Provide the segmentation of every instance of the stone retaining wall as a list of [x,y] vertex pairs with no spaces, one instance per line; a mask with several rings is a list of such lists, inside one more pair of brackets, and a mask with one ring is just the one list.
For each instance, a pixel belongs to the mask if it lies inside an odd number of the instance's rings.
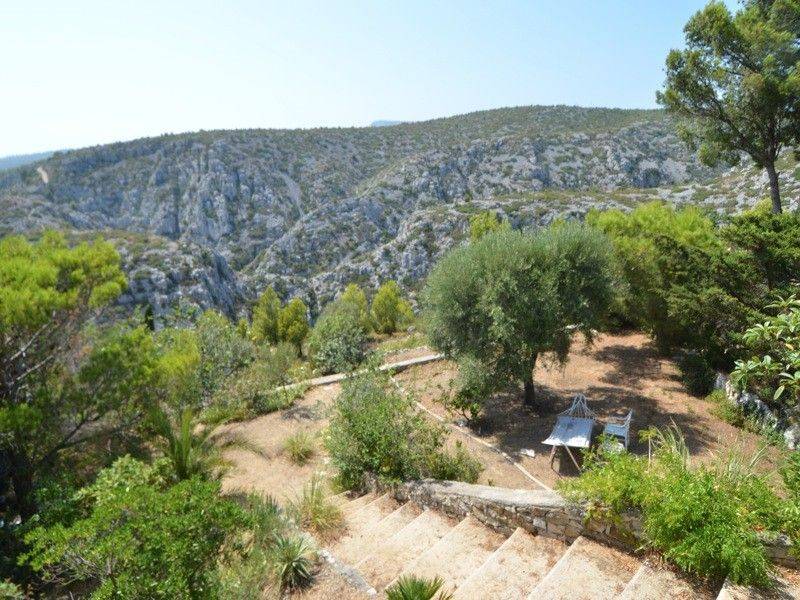
[[[429,480],[402,483],[391,491],[400,502],[413,501],[423,507],[433,508],[456,518],[461,518],[470,515],[493,529],[510,536],[518,526],[534,534],[555,538],[570,544],[580,535],[629,551],[635,551],[640,545],[642,537],[641,518],[636,514],[625,514],[618,523],[595,519],[587,519],[587,511],[582,507],[569,503],[557,492],[542,490],[518,490],[454,482]],[[785,536],[779,536],[777,540],[764,540],[766,553],[776,563],[796,568],[800,567],[800,561],[788,554],[791,544]],[[372,489],[379,487],[372,481]]]

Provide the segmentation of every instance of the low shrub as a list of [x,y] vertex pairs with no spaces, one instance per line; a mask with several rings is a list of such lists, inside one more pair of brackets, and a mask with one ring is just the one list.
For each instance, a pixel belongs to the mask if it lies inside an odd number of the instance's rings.
[[683,383],[692,394],[698,396],[705,396],[712,391],[716,374],[715,372],[701,355],[693,352],[687,352],[678,360],[678,365]]
[[295,348],[288,344],[280,344],[272,348],[265,348],[260,358],[240,371],[232,375],[215,395],[210,405],[203,411],[202,420],[211,423],[219,423],[232,420],[242,420],[288,407],[293,403],[299,388],[293,388],[281,390],[277,389],[290,383],[297,358]]
[[217,598],[215,568],[225,541],[246,526],[246,516],[238,505],[219,496],[219,484],[193,478],[165,488],[138,477],[125,480],[123,474],[137,470],[126,468],[90,487],[85,494],[88,504],[86,515],[67,526],[61,523],[33,529],[25,538],[31,549],[25,558],[35,570],[43,572],[55,582],[85,581],[97,584],[91,596],[96,599],[113,597],[165,599],[180,598]]
[[283,446],[286,453],[293,462],[299,465],[306,465],[316,452],[316,444],[315,437],[307,432],[300,431],[286,438]]
[[325,442],[342,486],[348,489],[360,488],[365,474],[369,473],[388,483],[433,476],[432,469],[453,479],[473,480],[480,466],[468,458],[464,452],[448,455],[442,452],[446,431],[443,427],[430,421],[416,410],[413,400],[392,385],[387,374],[379,371],[374,366],[347,379],[333,406],[332,416]]
[[386,590],[386,600],[449,600],[453,598],[452,594],[442,591],[445,582],[439,577],[428,579],[415,576],[401,576],[396,583]]
[[330,499],[323,481],[315,475],[303,488],[299,496],[290,502],[288,512],[301,527],[324,537],[329,537],[342,527],[343,517],[341,510]]
[[469,453],[463,445],[461,441],[457,441],[455,449],[451,452],[446,450],[442,450],[432,453],[429,458],[426,475],[435,479],[453,481],[461,481],[474,484],[483,470],[482,464]]
[[354,304],[335,302],[326,309],[315,324],[308,341],[308,352],[315,366],[321,373],[326,374],[348,371],[360,364],[364,360],[367,338],[366,331],[363,326],[358,307]]
[[637,509],[642,513],[644,542],[683,570],[698,576],[722,579],[727,576],[735,583],[761,585],[769,584],[770,567],[757,531],[777,531],[782,526],[780,502],[764,477],[755,473],[754,467],[758,456],[746,463],[735,452],[724,462],[711,466],[690,467],[684,439],[675,429],[665,432],[651,432],[651,442],[654,447],[652,461],[625,453],[598,452],[590,454],[585,464],[586,469],[579,479],[559,485],[568,498],[589,503],[590,513],[600,511],[608,518],[617,518],[624,510]]

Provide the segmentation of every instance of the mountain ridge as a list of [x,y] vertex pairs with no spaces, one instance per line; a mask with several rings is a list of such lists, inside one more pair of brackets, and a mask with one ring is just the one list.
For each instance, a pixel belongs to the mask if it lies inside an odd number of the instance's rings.
[[[711,185],[722,172],[701,166],[676,136],[664,111],[549,106],[504,108],[387,127],[223,130],[166,135],[59,153],[36,163],[0,173],[0,234],[34,232],[50,227],[85,233],[115,231],[132,287],[124,302],[153,305],[158,315],[182,301],[204,308],[214,306],[234,316],[266,285],[273,285],[283,296],[302,295],[316,308],[351,280],[374,288],[382,278],[395,278],[413,292],[437,257],[464,238],[468,214],[481,210],[498,210],[517,227],[533,227],[560,217],[579,218],[591,208],[625,207],[654,197],[689,202],[696,186]],[[165,240],[148,246],[148,235]]]

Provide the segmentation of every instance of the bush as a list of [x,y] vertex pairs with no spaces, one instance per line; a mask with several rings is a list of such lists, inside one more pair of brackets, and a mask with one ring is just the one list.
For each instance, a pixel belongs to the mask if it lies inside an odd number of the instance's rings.
[[390,587],[386,591],[386,600],[449,600],[453,597],[452,594],[441,591],[445,582],[439,577],[431,579],[427,579],[411,575],[413,576],[402,576]]
[[616,210],[589,213],[587,222],[604,232],[612,239],[619,269],[625,285],[618,287],[619,295],[615,305],[618,321],[646,329],[654,336],[660,350],[667,354],[677,349],[687,349],[699,352],[716,368],[729,368],[735,356],[736,340],[731,334],[739,331],[763,303],[763,289],[756,284],[761,278],[751,255],[745,250],[733,247],[721,238],[720,232],[713,220],[694,207],[675,209],[664,203],[654,202],[641,205],[629,213]]
[[483,465],[465,449],[462,443],[458,441],[453,452],[442,450],[431,454],[427,468],[427,476],[438,480],[459,481],[470,483],[475,483],[483,469]]
[[391,280],[382,284],[377,291],[373,299],[371,309],[371,316],[377,332],[388,334],[393,333],[403,326],[413,321],[413,312],[409,303],[402,298],[399,286],[395,281]]
[[25,595],[19,587],[12,582],[4,581],[0,581],[0,600],[25,600]]
[[305,303],[299,298],[293,298],[278,312],[277,325],[278,336],[281,341],[294,345],[298,355],[302,354],[302,345],[309,331],[308,314],[308,309]]
[[688,390],[695,396],[705,396],[710,393],[713,388],[716,375],[715,371],[713,370],[702,356],[693,352],[689,352],[682,355],[678,361],[678,365],[681,375],[681,379]]
[[314,327],[309,338],[308,349],[310,358],[321,373],[327,374],[347,371],[357,366],[364,360],[367,337],[359,316],[359,307],[354,304],[341,303],[337,301],[326,309],[320,317]]
[[124,481],[111,476],[86,492],[86,498],[92,498],[86,516],[69,525],[58,524],[35,529],[25,538],[32,548],[26,557],[34,569],[44,571],[56,581],[90,581],[98,584],[91,598],[216,598],[214,570],[223,542],[246,524],[246,516],[236,504],[220,498],[218,483],[190,479],[165,489],[138,479]]
[[449,457],[440,456],[445,436],[444,428],[429,421],[415,409],[414,402],[391,385],[388,376],[373,367],[346,380],[335,403],[326,441],[333,466],[337,468],[340,481],[344,487],[351,489],[361,487],[365,473],[369,473],[387,482],[405,481],[430,476],[432,465],[458,479],[473,477],[472,465],[468,466],[463,456]]
[[301,465],[305,465],[314,456],[316,449],[316,445],[314,436],[304,431],[300,431],[286,438],[284,442],[284,449],[294,463]]
[[650,436],[655,448],[652,461],[626,453],[600,452],[588,456],[580,479],[560,484],[568,498],[589,503],[590,510],[617,520],[624,510],[639,509],[643,517],[643,533],[646,543],[685,571],[703,577],[730,578],[734,583],[768,585],[770,567],[757,531],[776,531],[782,526],[780,503],[765,478],[754,473],[755,460],[745,463],[735,454],[715,467],[707,466],[691,468],[688,462],[688,451],[679,432],[670,431]]
[[239,420],[285,408],[291,405],[298,393],[304,391],[301,386],[284,390],[275,390],[291,382],[291,373],[297,360],[295,348],[288,344],[279,344],[276,346],[265,350],[260,358],[241,371],[231,376],[215,396],[211,404],[203,413],[203,421],[217,423],[229,420]]
[[331,501],[326,488],[322,480],[315,476],[304,486],[300,495],[290,502],[289,513],[301,527],[327,538],[336,531],[340,529],[343,523],[343,516],[341,510]]

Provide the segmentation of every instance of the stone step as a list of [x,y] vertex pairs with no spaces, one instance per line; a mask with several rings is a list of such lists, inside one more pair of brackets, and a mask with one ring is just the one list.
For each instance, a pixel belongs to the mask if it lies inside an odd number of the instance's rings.
[[652,564],[645,561],[626,586],[618,600],[714,600],[715,594],[709,589],[696,583],[668,568]]
[[366,505],[375,500],[378,496],[373,493],[368,493],[357,497],[344,504],[341,508],[344,515],[347,516],[352,514]]
[[435,544],[453,528],[455,521],[432,510],[423,510],[416,518],[395,534],[384,540],[376,540],[372,551],[355,565],[367,581],[380,591],[400,573],[411,562]]
[[370,528],[397,509],[399,503],[389,494],[384,494],[357,510],[348,512],[346,519],[346,523],[349,532],[360,533]]
[[401,530],[415,519],[423,510],[413,503],[406,503],[384,518],[372,527],[358,533],[352,531],[342,538],[331,548],[331,552],[341,561],[348,564],[355,564],[365,557],[370,555],[386,540]]
[[516,600],[523,598],[533,590],[538,582],[546,575],[568,548],[566,544],[557,540],[541,536],[535,536],[522,529],[518,528],[487,560],[484,564],[471,574],[457,589],[454,595],[454,600],[490,599],[495,600]]
[[546,598],[550,600],[600,600],[616,598],[624,589],[639,567],[637,561],[632,557],[611,547],[605,546],[581,536],[576,539],[559,560],[528,596],[528,600],[537,600]]
[[505,542],[505,536],[490,529],[473,517],[467,516],[431,547],[421,554],[397,576],[416,576],[429,579],[440,576],[444,581],[443,591],[452,592],[489,558]]
[[775,586],[770,589],[762,590],[751,587],[732,584],[729,580],[725,581],[716,600],[785,600],[800,599],[800,571],[777,567],[774,578]]

